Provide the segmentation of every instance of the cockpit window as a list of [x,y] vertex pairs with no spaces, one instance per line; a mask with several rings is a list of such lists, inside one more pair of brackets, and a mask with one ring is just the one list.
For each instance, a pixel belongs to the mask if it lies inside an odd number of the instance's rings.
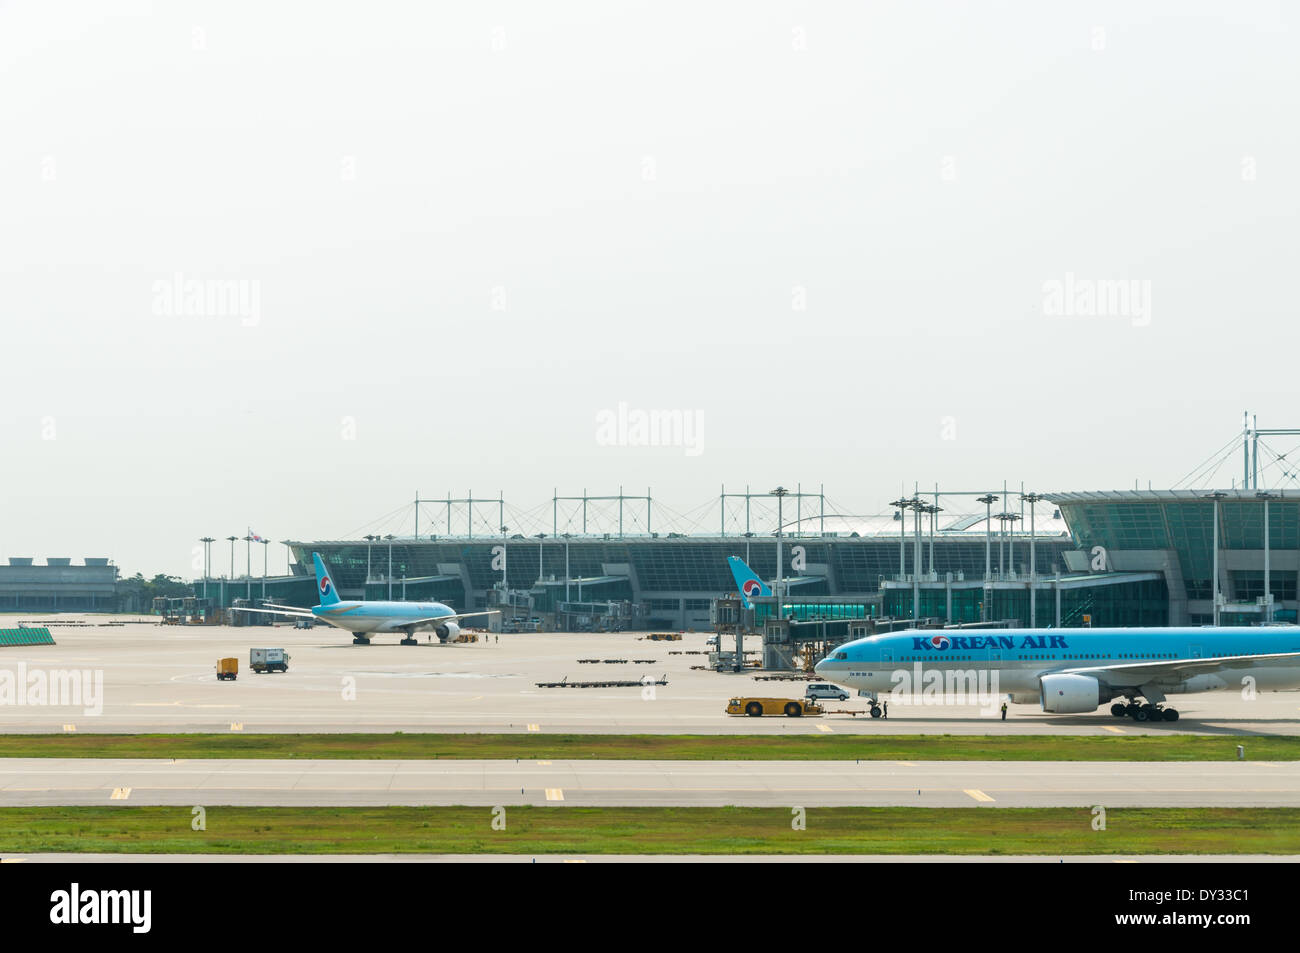
[[847,652],[837,652],[834,657],[837,660],[847,660]]

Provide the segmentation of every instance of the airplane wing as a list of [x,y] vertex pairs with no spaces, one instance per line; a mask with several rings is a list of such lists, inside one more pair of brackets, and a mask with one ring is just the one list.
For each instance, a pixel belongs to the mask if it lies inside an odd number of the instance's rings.
[[1076,674],[1091,675],[1112,688],[1135,687],[1150,684],[1176,684],[1195,675],[1211,674],[1229,669],[1262,668],[1281,663],[1300,664],[1300,651],[1262,655],[1232,656],[1191,659],[1153,660],[1130,663],[1061,669],[1051,674]]
[[247,612],[280,615],[285,615],[309,618],[320,618],[309,611],[296,607],[258,608],[236,606],[230,607],[230,611]]
[[452,621],[474,616],[501,614],[501,610],[483,610],[471,612],[460,613],[410,620],[397,620],[397,627],[413,626]]

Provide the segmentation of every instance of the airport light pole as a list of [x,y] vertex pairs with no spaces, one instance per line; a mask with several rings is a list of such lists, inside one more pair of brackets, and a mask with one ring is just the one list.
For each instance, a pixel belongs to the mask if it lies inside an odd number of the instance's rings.
[[244,538],[246,542],[246,597],[251,603],[251,547],[252,535],[250,530]]
[[1005,579],[1006,567],[1005,537],[1006,529],[1006,519],[1008,515],[1005,511],[998,514],[997,518],[999,521],[999,572],[998,576],[999,580]]
[[230,570],[229,577],[233,585],[234,573],[233,567],[234,565],[234,552],[236,537],[233,535],[227,538],[230,543]]
[[208,597],[209,566],[210,554],[210,544],[214,542],[214,538],[204,536],[200,540],[204,545],[204,595],[205,601]]
[[1256,497],[1263,501],[1263,529],[1264,563],[1264,622],[1272,622],[1273,606],[1270,581],[1270,538],[1269,515],[1269,500],[1274,497],[1271,492],[1265,491],[1256,492]]
[[934,541],[936,517],[937,513],[942,512],[943,508],[935,504],[926,504],[925,511],[930,517],[929,563],[929,572],[932,576],[935,572],[934,557]]
[[1007,559],[1008,571],[1014,575],[1016,571],[1014,561],[1014,524],[1022,518],[1018,513],[1010,512],[1004,512],[1005,523],[1009,523],[1010,525],[1006,532],[1007,540]]
[[1229,495],[1222,491],[1216,491],[1205,496],[1213,501],[1212,510],[1212,575],[1213,625],[1217,627],[1220,623],[1220,606],[1218,568],[1219,544],[1219,528],[1220,502]]
[[914,554],[912,579],[913,585],[913,619],[914,625],[919,624],[919,597],[920,593],[919,580],[922,565],[921,514],[925,506],[919,497],[914,496],[909,504],[914,514]]
[[541,584],[544,578],[543,546],[546,533],[538,533],[535,538],[539,539],[539,564],[538,583]]
[[987,494],[978,498],[977,502],[982,502],[986,504],[986,566],[985,579],[988,580],[991,575],[991,504],[999,500],[998,495]]
[[[365,581],[365,585],[368,586],[372,579],[372,565],[371,554],[373,543],[378,537],[372,534],[367,534],[363,537],[367,542],[367,572]],[[363,589],[363,596],[365,594]]]
[[768,493],[778,499],[777,552],[776,556],[777,570],[776,580],[777,586],[776,590],[777,600],[777,620],[783,619],[783,594],[782,579],[783,575],[782,546],[783,499],[790,492],[786,488],[779,486]]
[[1027,494],[1021,494],[1021,500],[1028,503],[1030,507],[1030,519],[1031,529],[1029,545],[1030,549],[1030,628],[1037,628],[1036,605],[1036,556],[1035,533],[1035,504],[1043,499],[1041,495],[1031,492]]
[[262,539],[261,542],[264,548],[264,559],[262,585],[262,597],[264,601],[266,597],[267,571],[267,564],[269,539]]
[[502,553],[502,604],[508,603],[509,595],[507,568],[508,527],[503,525],[499,528],[503,538]]
[[891,501],[889,505],[898,509],[898,518],[900,522],[900,557],[899,582],[903,581],[906,575],[905,566],[906,524],[905,513],[910,501],[901,497],[895,501]]
[[976,501],[986,503],[986,560],[983,597],[981,607],[981,621],[987,622],[989,617],[988,608],[988,602],[992,591],[991,586],[991,504],[999,500],[998,495],[990,494],[979,497]]
[[565,540],[565,601],[568,602],[570,598],[570,577],[569,544],[572,534],[566,532],[562,535]]
[[392,540],[395,538],[393,534],[388,534],[385,538],[388,542],[388,563],[387,580],[388,600],[392,602],[393,592],[392,569]]

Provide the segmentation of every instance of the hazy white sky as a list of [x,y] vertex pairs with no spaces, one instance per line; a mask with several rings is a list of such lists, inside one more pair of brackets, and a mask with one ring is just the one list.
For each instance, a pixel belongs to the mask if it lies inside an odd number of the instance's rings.
[[[1229,438],[1248,407],[1264,426],[1295,426],[1300,75],[1294,8],[1279,3],[658,3],[9,3],[0,5],[0,319],[3,323],[0,556],[111,556],[127,571],[190,573],[195,539],[254,530],[275,539],[338,537],[422,494],[504,493],[512,507],[548,517],[550,492],[652,492],[679,513],[705,505],[720,486],[817,485],[853,512],[881,511],[903,481],[965,488],[1019,480],[1040,491],[1172,484]],[[623,405],[628,415],[671,409],[696,426],[672,446],[640,446],[636,426],[597,431]],[[1069,288],[1066,314],[1052,304],[1051,289]]]

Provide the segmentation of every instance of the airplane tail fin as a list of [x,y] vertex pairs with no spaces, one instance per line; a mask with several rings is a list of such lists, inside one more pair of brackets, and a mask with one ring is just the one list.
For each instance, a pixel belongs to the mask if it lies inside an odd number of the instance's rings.
[[313,553],[320,605],[331,605],[340,602],[334,583],[319,554]]
[[745,608],[752,608],[750,598],[756,596],[772,596],[771,590],[739,556],[729,556],[728,561],[740,595]]

